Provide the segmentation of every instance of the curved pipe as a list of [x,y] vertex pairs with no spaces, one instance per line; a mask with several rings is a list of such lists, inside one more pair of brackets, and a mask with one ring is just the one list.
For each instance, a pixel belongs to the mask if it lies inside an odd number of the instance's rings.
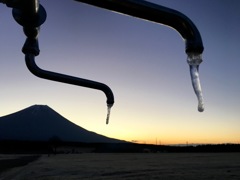
[[178,31],[186,42],[186,53],[202,53],[204,49],[200,33],[192,21],[188,17],[181,13],[175,10],[168,8],[152,3],[142,0],[74,0],[80,2],[81,2],[114,11],[132,16],[151,21],[169,26],[173,28]]
[[102,83],[85,79],[75,77],[58,73],[47,71],[42,69],[38,67],[35,61],[35,55],[33,54],[26,54],[25,57],[25,61],[27,66],[30,71],[31,72],[38,77],[46,79],[74,85],[76,85],[91,88],[103,91],[105,94],[107,98],[107,103],[110,107],[111,106],[114,104],[114,96],[111,89],[106,85]]

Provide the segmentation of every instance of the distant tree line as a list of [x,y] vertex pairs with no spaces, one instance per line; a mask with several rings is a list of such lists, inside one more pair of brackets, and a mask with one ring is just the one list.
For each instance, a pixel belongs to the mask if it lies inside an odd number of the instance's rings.
[[91,152],[102,153],[114,152],[119,153],[130,153],[128,152],[137,153],[146,153],[167,152],[171,153],[172,152],[240,152],[240,144],[211,144],[192,146],[191,145],[185,146],[178,146],[156,145],[143,144],[129,143],[92,143],[70,142],[65,142],[57,137],[49,138],[49,141],[14,141],[0,140],[0,153],[9,153],[42,154],[53,154],[60,153],[56,150],[61,147],[77,147],[75,148],[84,147],[91,148],[94,150]]

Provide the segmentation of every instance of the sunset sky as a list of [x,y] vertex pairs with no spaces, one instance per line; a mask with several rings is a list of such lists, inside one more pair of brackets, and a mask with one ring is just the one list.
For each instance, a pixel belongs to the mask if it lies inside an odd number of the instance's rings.
[[186,61],[185,44],[179,33],[168,27],[102,9],[70,0],[40,0],[41,4],[45,7],[48,16],[46,21],[41,27],[41,31],[39,35],[40,54],[36,59],[37,64],[44,69],[93,80],[105,83],[111,88],[115,96],[115,103],[111,112],[110,123],[106,126],[105,121],[107,113],[106,98],[101,91],[40,79],[30,73],[25,65],[24,56],[21,51],[25,38],[22,27],[16,23],[11,14],[11,9],[0,3],[0,58],[1,62],[0,71],[0,103],[0,117],[36,104],[48,105],[69,120],[86,129],[110,137],[142,143],[174,144],[197,143],[240,143],[240,4],[240,0],[154,0],[148,1],[180,11],[189,17],[195,24],[200,31],[205,49],[203,53],[203,62],[200,67],[200,75],[205,103],[205,111],[200,114],[197,110],[197,99],[192,88],[188,65]]

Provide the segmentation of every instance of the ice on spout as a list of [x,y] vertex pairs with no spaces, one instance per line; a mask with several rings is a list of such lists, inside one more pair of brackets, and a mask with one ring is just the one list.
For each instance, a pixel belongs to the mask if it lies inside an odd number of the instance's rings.
[[193,88],[196,95],[198,99],[198,111],[203,113],[204,109],[203,95],[200,82],[199,73],[199,66],[202,61],[202,56],[201,54],[189,53],[188,56],[187,61],[190,67],[190,72],[192,83]]
[[106,124],[110,123],[109,122],[111,109],[112,108],[112,104],[108,104],[107,107],[107,113]]

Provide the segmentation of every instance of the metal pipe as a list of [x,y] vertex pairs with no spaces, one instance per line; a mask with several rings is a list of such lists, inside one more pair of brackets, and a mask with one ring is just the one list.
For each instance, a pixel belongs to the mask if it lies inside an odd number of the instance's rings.
[[82,86],[94,89],[100,90],[104,92],[107,98],[107,104],[111,106],[114,104],[114,96],[112,90],[106,85],[102,83],[85,79],[75,77],[58,73],[54,72],[47,71],[42,69],[38,67],[35,61],[35,55],[33,54],[25,54],[25,61],[27,66],[30,71],[31,72],[38,77],[46,79],[60,82],[75,85]]
[[192,21],[188,17],[181,13],[175,10],[168,8],[152,3],[142,0],[74,0],[76,1],[92,5],[110,10],[136,17],[161,24],[163,24],[171,27],[179,32],[185,41],[186,47],[185,49],[186,53],[202,53],[204,49],[200,33]]

